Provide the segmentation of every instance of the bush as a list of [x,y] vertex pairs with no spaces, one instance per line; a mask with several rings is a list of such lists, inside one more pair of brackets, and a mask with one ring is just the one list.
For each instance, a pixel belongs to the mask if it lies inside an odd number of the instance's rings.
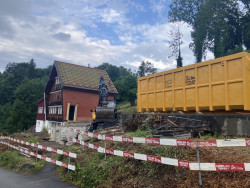
[[44,127],[43,128],[41,132],[44,134],[47,134],[48,133],[48,129]]

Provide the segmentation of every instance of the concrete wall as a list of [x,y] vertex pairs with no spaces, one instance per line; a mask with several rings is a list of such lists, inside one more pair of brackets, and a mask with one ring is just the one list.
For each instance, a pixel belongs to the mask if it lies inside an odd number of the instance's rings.
[[[88,123],[84,124],[80,125],[82,126],[67,125],[57,126],[51,128],[51,141],[54,141],[60,144],[65,144],[69,145],[73,143],[68,139],[71,137],[75,138],[77,135],[77,133],[73,132],[70,131],[71,128],[77,129],[81,131],[86,131],[88,128]],[[78,135],[78,139],[82,140],[85,137],[82,135]]]
[[[46,120],[46,121],[41,120],[37,120],[36,123],[36,132],[40,132],[44,129],[42,128],[46,128],[47,129],[49,134],[51,133],[51,127],[53,126],[51,121]],[[58,123],[60,123],[59,121]]]
[[34,131],[39,132],[43,131],[42,130],[45,126],[45,121],[41,120],[36,120],[36,130]]

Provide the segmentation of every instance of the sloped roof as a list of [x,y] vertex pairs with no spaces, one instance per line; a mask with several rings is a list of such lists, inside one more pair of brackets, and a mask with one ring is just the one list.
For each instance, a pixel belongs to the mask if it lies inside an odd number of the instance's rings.
[[63,86],[71,87],[81,89],[99,91],[99,86],[100,76],[103,75],[106,84],[110,93],[117,94],[117,90],[105,70],[98,69],[82,66],[63,62],[57,61],[55,61],[54,64],[58,73],[59,78]]

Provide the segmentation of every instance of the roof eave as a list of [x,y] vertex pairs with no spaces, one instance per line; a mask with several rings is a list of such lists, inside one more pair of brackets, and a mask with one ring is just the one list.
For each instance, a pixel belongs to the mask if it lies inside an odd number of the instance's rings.
[[[63,85],[63,88],[68,89],[76,90],[81,91],[85,91],[95,93],[99,93],[99,90],[92,89],[80,88],[71,86]],[[117,92],[107,92],[110,94],[116,95],[119,93]]]

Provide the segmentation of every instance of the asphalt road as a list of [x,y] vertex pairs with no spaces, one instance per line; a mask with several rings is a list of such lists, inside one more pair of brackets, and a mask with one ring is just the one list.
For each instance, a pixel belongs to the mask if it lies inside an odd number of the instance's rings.
[[46,165],[41,171],[33,174],[23,174],[0,168],[0,187],[3,188],[71,188],[76,187],[72,185],[61,181],[61,179],[54,173],[55,167],[54,165]]

